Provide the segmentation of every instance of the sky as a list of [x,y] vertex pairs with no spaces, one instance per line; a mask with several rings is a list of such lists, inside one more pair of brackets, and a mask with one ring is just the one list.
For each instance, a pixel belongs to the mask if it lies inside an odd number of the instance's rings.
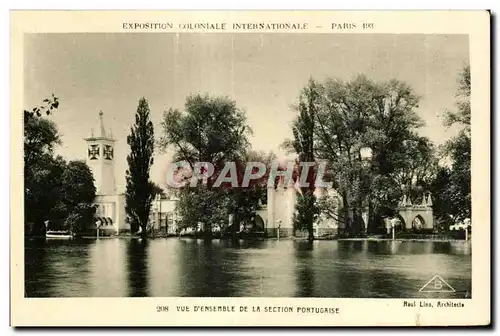
[[[99,110],[103,110],[105,127],[111,130],[116,141],[115,148],[115,173],[119,190],[124,190],[126,159],[129,149],[125,141],[133,122],[139,99],[145,97],[149,104],[156,137],[161,136],[162,130],[160,124],[164,111],[170,108],[183,109],[186,96],[196,93],[227,96],[236,101],[237,106],[245,111],[248,123],[254,132],[250,139],[253,149],[274,152],[283,158],[281,143],[292,136],[290,124],[297,114],[291,106],[297,102],[300,91],[311,77],[320,81],[330,77],[348,80],[361,73],[376,81],[395,79],[407,82],[421,99],[417,112],[427,125],[418,132],[440,145],[457,132],[443,127],[441,116],[445,110],[454,108],[458,75],[461,69],[469,63],[469,44],[467,35],[339,34],[298,34],[214,33],[210,34],[118,33],[66,34],[26,34],[24,48],[24,109],[30,109],[40,105],[43,99],[53,94],[60,98],[60,107],[50,118],[56,123],[62,136],[62,144],[56,152],[69,160],[86,158],[86,146],[85,139],[97,125]],[[161,184],[171,156],[167,153],[157,153],[151,172],[152,180]]]

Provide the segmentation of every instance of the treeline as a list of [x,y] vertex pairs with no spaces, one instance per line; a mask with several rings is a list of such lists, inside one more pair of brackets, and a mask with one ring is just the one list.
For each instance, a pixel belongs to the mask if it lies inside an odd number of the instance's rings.
[[[347,82],[331,78],[320,83],[311,79],[299,96],[299,101],[296,106],[297,116],[293,124],[293,138],[284,142],[283,146],[297,156],[297,162],[327,162],[327,178],[340,195],[342,214],[334,219],[343,222],[347,234],[354,235],[364,232],[375,232],[382,227],[382,218],[395,215],[397,204],[405,195],[418,204],[425,195],[432,194],[436,219],[444,228],[451,222],[470,217],[470,74],[468,66],[460,75],[456,112],[446,111],[445,126],[461,123],[465,128],[444,146],[438,148],[427,138],[420,135],[419,130],[425,124],[416,112],[420,99],[408,84],[395,80],[377,82],[360,75]],[[196,162],[213,162],[216,172],[221,172],[226,162],[271,161],[274,154],[256,153],[252,151],[248,139],[251,131],[246,122],[245,114],[229,98],[195,95],[187,98],[184,111],[172,109],[165,112],[162,124],[163,133],[159,140],[160,149],[174,149],[173,161],[188,161],[193,170]],[[212,223],[226,223],[230,213],[234,215],[235,223],[251,221],[266,193],[265,182],[257,183],[249,188],[224,188],[212,186],[219,174],[211,176],[201,188],[182,187],[176,191],[180,199],[178,207],[182,227],[196,227],[202,222],[205,233],[209,238]],[[319,214],[335,214],[330,209],[339,206],[339,200],[327,197],[317,200],[314,195],[314,182],[310,187],[302,189],[298,195],[295,229],[306,228],[312,239],[312,224]],[[362,213],[369,213],[368,225],[363,224]],[[314,169],[308,181],[314,181]]]
[[[311,79],[300,97],[299,115],[293,125],[294,139],[284,143],[285,147],[295,151],[301,156],[328,163],[328,177],[339,194],[342,201],[342,216],[336,219],[343,222],[347,234],[354,235],[364,232],[374,232],[381,224],[381,217],[392,216],[397,203],[405,194],[416,200],[429,190],[432,173],[437,164],[434,154],[434,147],[430,140],[419,135],[418,130],[424,124],[415,111],[418,106],[419,98],[406,83],[395,80],[384,82],[376,82],[363,76],[359,76],[347,82],[329,78],[320,84]],[[314,195],[310,192],[298,196],[310,200],[299,202],[298,214],[311,212],[312,207],[304,207],[303,204],[315,204]],[[320,202],[320,207],[317,211],[338,205],[338,201],[325,199]],[[312,229],[312,221],[303,224],[309,228],[311,239]],[[363,213],[369,214],[367,226],[362,217]]]
[[[325,216],[338,216],[332,209],[341,205],[341,215],[334,218],[343,224],[347,234],[354,235],[364,232],[376,232],[382,225],[382,217],[393,216],[399,200],[405,195],[415,203],[420,201],[424,195],[432,194],[436,219],[441,227],[471,217],[470,152],[470,70],[467,66],[459,75],[456,109],[445,112],[444,126],[461,125],[461,132],[438,149],[428,138],[419,135],[419,130],[424,124],[416,112],[420,99],[407,84],[396,80],[377,82],[360,75],[347,82],[332,78],[319,82],[311,79],[300,93],[295,108],[297,116],[292,125],[293,138],[285,141],[282,146],[296,155],[296,163],[307,162],[326,163],[327,170],[324,179],[331,182],[341,200],[327,196],[317,200],[314,195],[315,168],[307,178],[311,186],[300,188],[294,224],[296,229],[307,229],[312,239],[312,224],[321,212]],[[184,110],[170,109],[163,114],[161,136],[155,139],[148,103],[143,97],[139,102],[135,120],[127,140],[130,150],[128,157],[126,204],[127,219],[133,232],[141,231],[146,236],[151,205],[154,195],[162,190],[150,180],[150,171],[156,146],[162,151],[173,150],[173,161],[187,161],[193,170],[197,162],[212,162],[216,172],[196,188],[184,187],[174,190],[178,197],[179,226],[197,228],[200,223],[207,238],[211,237],[213,224],[223,228],[232,214],[231,234],[235,235],[240,223],[252,223],[256,212],[266,201],[268,176],[255,180],[246,188],[231,188],[226,184],[213,186],[220,174],[227,174],[227,162],[236,162],[239,186],[247,162],[263,162],[268,168],[277,157],[272,153],[255,152],[250,146],[249,137],[252,133],[243,111],[230,98],[193,95],[186,98]],[[44,100],[44,105],[24,112],[24,151],[25,223],[32,234],[44,233],[47,221],[50,228],[71,230],[77,233],[91,221],[96,209],[92,204],[96,194],[91,171],[83,161],[66,162],[53,152],[61,140],[56,125],[47,118],[59,107],[58,98]],[[369,213],[368,225],[364,225],[363,213]],[[300,168],[293,175],[300,176]]]
[[54,154],[55,147],[61,143],[60,136],[56,124],[48,118],[59,106],[58,98],[53,96],[49,99],[45,99],[42,106],[23,111],[24,141],[24,187],[25,235],[44,235],[46,229],[55,230],[68,230],[77,235],[81,233],[85,226],[91,223],[96,209],[92,204],[96,192],[91,171],[84,161],[71,161],[67,162],[61,157]]
[[[454,222],[470,217],[470,68],[465,66],[459,77],[456,111],[446,111],[444,123],[447,127],[457,123],[463,125],[463,130],[439,149],[427,138],[417,132],[425,124],[415,112],[420,99],[407,84],[396,80],[385,82],[375,82],[363,76],[359,76],[348,82],[330,78],[319,84],[311,79],[303,90],[297,107],[298,115],[293,126],[294,138],[285,142],[284,146],[297,154],[300,160],[327,161],[329,170],[328,177],[341,196],[343,216],[335,219],[342,221],[348,234],[358,234],[364,232],[374,232],[383,227],[383,217],[394,216],[398,202],[406,195],[415,203],[420,203],[425,194],[431,193],[434,198],[434,212],[440,229]],[[304,190],[299,196],[296,216],[303,219],[296,224],[308,228],[311,238],[313,221],[318,212],[329,213],[328,209],[337,205],[339,201],[326,199],[316,200],[311,191]],[[369,213],[367,226],[362,218],[363,213]],[[311,206],[317,202],[319,208]]]
[[439,167],[432,184],[431,189],[436,196],[434,204],[435,215],[445,224],[462,221],[467,218],[471,218],[472,214],[471,203],[471,98],[471,82],[470,67],[468,66],[461,71],[458,81],[458,86],[456,96],[456,105],[454,109],[445,111],[444,127],[458,126],[460,130],[457,135],[448,140],[440,149],[438,155],[445,163]]
[[246,117],[243,111],[237,107],[235,102],[229,98],[194,95],[187,97],[184,111],[172,109],[165,112],[162,123],[163,133],[159,140],[159,147],[164,150],[170,149],[174,151],[173,161],[187,161],[194,172],[196,163],[201,162],[211,162],[214,166],[214,174],[207,178],[204,184],[194,188],[187,186],[175,190],[179,200],[177,207],[180,219],[179,228],[197,228],[201,223],[206,238],[211,238],[213,226],[221,227],[228,223],[229,215],[233,215],[233,224],[228,233],[234,235],[239,228],[239,222],[250,222],[258,209],[261,201],[265,201],[267,189],[263,179],[251,184],[246,188],[229,188],[226,183],[217,186],[213,186],[219,174],[228,174],[224,169],[229,161],[237,164],[238,182],[240,186],[246,162],[260,162],[268,164],[275,159],[274,154],[251,151],[248,136],[253,132],[246,122]]

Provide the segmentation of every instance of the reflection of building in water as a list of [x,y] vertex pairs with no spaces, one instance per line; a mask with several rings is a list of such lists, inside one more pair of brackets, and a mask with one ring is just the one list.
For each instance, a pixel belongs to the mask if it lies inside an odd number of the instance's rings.
[[117,239],[113,241],[107,240],[99,240],[94,244],[89,246],[88,251],[92,266],[88,268],[92,280],[89,284],[90,296],[99,297],[111,296],[118,297],[127,295],[127,282],[125,281],[127,272],[126,265],[127,254],[125,248],[127,240]]

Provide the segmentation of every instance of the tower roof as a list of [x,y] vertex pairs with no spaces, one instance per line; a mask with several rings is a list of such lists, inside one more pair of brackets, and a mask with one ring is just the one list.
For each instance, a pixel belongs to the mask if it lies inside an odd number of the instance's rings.
[[111,141],[115,141],[114,140],[112,136],[111,131],[112,130],[106,131],[104,124],[104,114],[101,109],[98,114],[99,116],[98,120],[96,124],[93,128],[91,128],[90,136],[85,140],[95,140],[99,139]]

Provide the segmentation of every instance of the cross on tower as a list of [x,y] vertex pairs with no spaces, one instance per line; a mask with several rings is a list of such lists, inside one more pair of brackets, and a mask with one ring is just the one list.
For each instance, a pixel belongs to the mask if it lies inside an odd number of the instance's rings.
[[90,145],[90,147],[88,151],[88,155],[91,161],[92,160],[96,160],[98,158],[99,154],[99,145]]
[[104,157],[105,159],[110,160],[113,158],[113,150],[112,146],[108,145],[105,145],[104,148],[104,153],[103,151]]

